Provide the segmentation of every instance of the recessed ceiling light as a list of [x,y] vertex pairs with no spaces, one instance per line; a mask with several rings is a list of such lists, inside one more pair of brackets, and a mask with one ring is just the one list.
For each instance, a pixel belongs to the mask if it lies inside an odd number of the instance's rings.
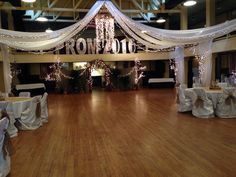
[[162,17],[161,17],[155,22],[160,23],[165,23],[167,21]]
[[147,33],[147,31],[146,30],[142,30],[141,33]]
[[45,17],[41,17],[43,16],[39,17],[36,19],[36,21],[45,22],[49,20]]
[[185,1],[183,5],[188,7],[191,6],[196,5],[197,2],[194,0],[187,0],[189,1]]
[[47,33],[52,33],[54,31],[49,28],[44,31]]
[[33,3],[37,1],[35,0],[21,0],[24,2],[29,3]]

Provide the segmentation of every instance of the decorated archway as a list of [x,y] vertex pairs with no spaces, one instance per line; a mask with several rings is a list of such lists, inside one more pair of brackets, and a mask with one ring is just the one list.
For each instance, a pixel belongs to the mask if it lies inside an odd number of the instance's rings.
[[112,87],[111,78],[110,80],[111,71],[110,67],[102,60],[100,59],[96,59],[98,60],[94,60],[87,63],[86,67],[82,73],[79,75],[85,75],[86,77],[88,88],[90,93],[91,91],[92,93],[93,86],[92,71],[96,69],[104,69],[105,75],[104,73],[105,81],[105,87],[110,90]]

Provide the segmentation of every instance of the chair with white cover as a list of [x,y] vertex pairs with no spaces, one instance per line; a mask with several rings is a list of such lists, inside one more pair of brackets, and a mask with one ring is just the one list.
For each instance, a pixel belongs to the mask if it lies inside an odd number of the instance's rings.
[[30,98],[31,96],[30,92],[20,92],[19,95],[19,97],[25,97]]
[[8,126],[7,131],[11,138],[12,137],[16,137],[18,134],[18,129],[14,126],[16,125],[14,125],[16,121],[14,116],[13,111],[12,104],[9,102],[5,101],[1,101],[0,104],[0,111],[7,112],[4,114],[6,114],[10,121]]
[[45,92],[42,98],[40,103],[41,105],[41,119],[43,123],[49,122],[48,121],[48,106],[47,102],[48,94]]
[[34,130],[38,128],[42,125],[41,119],[40,113],[41,115],[40,101],[38,97],[33,97],[33,98],[30,103],[30,106],[24,111],[23,111],[19,120],[20,125],[19,128],[19,129],[24,130]]
[[236,118],[236,89],[231,87],[227,88],[225,88],[222,95],[219,98],[219,100],[216,107],[216,115],[221,118]]
[[0,120],[0,177],[5,177],[9,174],[10,170],[10,158],[8,153],[6,147],[4,147],[4,141],[6,137],[5,136],[5,132],[8,126],[9,122],[10,121],[6,118],[4,118]]
[[178,112],[184,112],[191,111],[192,109],[192,103],[191,99],[186,97],[185,94],[185,89],[188,87],[184,84],[181,84],[178,88],[177,86],[176,92],[177,90],[177,97],[176,99]]
[[207,96],[205,90],[202,88],[193,88],[193,92],[196,93],[192,95],[193,106],[192,113],[195,117],[204,118],[209,118],[214,117],[214,113],[213,104],[211,100],[207,98]]

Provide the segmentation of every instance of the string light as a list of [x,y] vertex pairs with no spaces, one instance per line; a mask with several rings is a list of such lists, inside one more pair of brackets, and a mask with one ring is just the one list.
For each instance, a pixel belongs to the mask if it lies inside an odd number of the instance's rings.
[[97,47],[100,48],[104,48],[106,41],[106,44],[108,48],[108,50],[111,50],[113,41],[114,41],[115,32],[114,29],[114,18],[108,13],[104,14],[100,14],[96,15],[95,19],[96,29],[96,37]]
[[74,79],[72,77],[68,76],[67,75],[63,73],[62,68],[63,70],[64,63],[61,62],[59,57],[57,57],[57,62],[52,65],[49,66],[49,67],[52,71],[51,73],[46,75],[45,80],[48,81],[54,81],[59,82],[63,79],[62,78],[70,79]]
[[80,75],[80,76],[85,75],[87,74],[88,78],[87,77],[87,82],[89,89],[90,93],[92,91],[93,83],[92,75],[92,71],[98,68],[104,69],[105,73],[105,79],[106,87],[110,87],[111,85],[111,77],[110,79],[111,72],[110,67],[106,64],[105,63],[103,60],[99,59],[95,60],[94,60],[88,63],[87,62],[86,68]]

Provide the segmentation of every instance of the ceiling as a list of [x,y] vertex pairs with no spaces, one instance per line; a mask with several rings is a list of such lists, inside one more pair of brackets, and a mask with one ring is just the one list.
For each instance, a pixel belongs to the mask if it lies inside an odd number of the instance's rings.
[[[11,10],[13,11],[14,29],[20,31],[43,31],[49,27],[54,30],[62,28],[72,24],[81,19],[97,0],[37,0],[36,3],[30,4],[21,2],[21,0],[2,0],[0,3],[0,7],[2,14],[2,28],[8,28],[7,20],[7,11]],[[165,28],[166,24],[157,24],[155,21],[159,15],[169,19],[169,29],[180,29],[180,17],[181,7],[184,0],[111,0],[124,13],[134,19],[152,26],[160,28]],[[188,8],[188,20],[189,28],[203,27],[205,24],[205,0],[197,0],[198,2],[196,6]],[[236,0],[216,0],[216,16],[220,18],[217,22],[217,24],[228,19],[236,18]],[[40,16],[48,16],[49,22],[44,23],[36,22],[35,19]]]

